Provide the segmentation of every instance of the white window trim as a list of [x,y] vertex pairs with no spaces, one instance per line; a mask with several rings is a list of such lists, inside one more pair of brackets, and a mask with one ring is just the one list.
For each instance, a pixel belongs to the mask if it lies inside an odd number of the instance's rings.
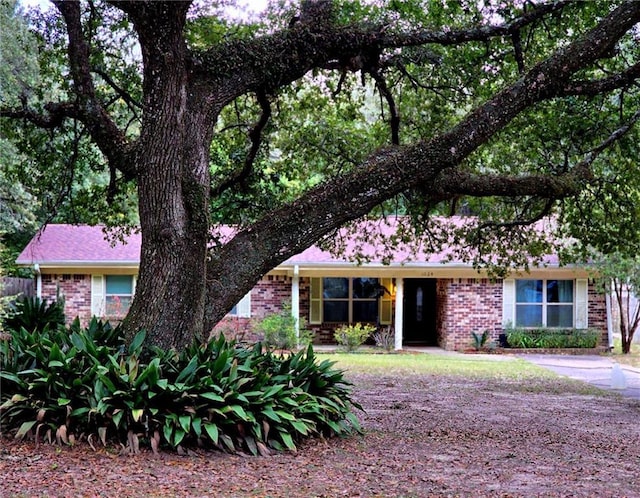
[[[534,280],[541,280],[546,283],[549,280],[573,280],[574,284],[573,317],[573,328],[580,329],[584,329],[588,328],[588,279],[537,278]],[[516,309],[516,284],[515,286],[516,279],[503,279],[503,328],[515,327]],[[546,323],[546,308],[547,304],[543,302],[543,322]]]
[[[106,290],[106,277],[113,274],[105,275],[107,274],[93,274],[91,277],[91,315],[101,318],[109,318],[106,314],[106,299],[107,295]],[[138,275],[132,274],[125,274],[125,276],[131,276],[133,280],[132,283],[132,291],[131,298],[135,296]]]
[[243,318],[251,318],[251,290],[236,304],[235,308],[235,312],[231,311],[228,315],[232,317]]

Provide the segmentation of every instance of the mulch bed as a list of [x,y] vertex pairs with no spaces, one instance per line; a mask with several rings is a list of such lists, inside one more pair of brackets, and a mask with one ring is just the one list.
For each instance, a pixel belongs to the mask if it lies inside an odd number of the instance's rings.
[[391,497],[467,496],[471,497],[592,496],[605,497],[640,496],[640,402],[612,394],[594,395],[592,390],[573,381],[557,380],[544,384],[423,376],[373,376],[360,374],[351,376],[356,386],[356,397],[367,411],[360,415],[366,434],[349,438],[309,441],[296,454],[284,453],[269,457],[251,457],[203,452],[182,456],[166,452],[156,457],[149,451],[133,456],[120,454],[114,449],[100,449],[95,452],[86,444],[64,449],[5,439],[0,440],[0,496],[5,497]]

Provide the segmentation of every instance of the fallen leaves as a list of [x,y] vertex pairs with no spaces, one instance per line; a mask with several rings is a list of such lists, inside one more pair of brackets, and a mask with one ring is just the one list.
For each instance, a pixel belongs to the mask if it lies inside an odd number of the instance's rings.
[[483,382],[451,377],[411,377],[354,375],[356,399],[367,411],[359,416],[366,432],[363,436],[309,441],[294,453],[277,453],[263,457],[245,457],[212,452],[187,452],[186,457],[161,451],[156,455],[133,438],[127,451],[119,452],[93,439],[92,446],[84,442],[58,450],[53,445],[36,445],[5,438],[0,440],[0,497],[66,496],[241,497],[315,497],[486,496],[507,497],[530,496],[640,496],[637,467],[640,462],[640,428],[636,424],[639,402],[610,395],[599,397],[577,392],[573,384],[555,380],[548,392],[527,392],[512,383]]

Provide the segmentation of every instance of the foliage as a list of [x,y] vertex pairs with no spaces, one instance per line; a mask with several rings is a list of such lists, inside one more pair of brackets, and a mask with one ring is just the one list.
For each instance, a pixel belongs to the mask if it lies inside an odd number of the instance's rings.
[[600,339],[600,331],[593,329],[548,329],[550,328],[536,329],[513,328],[505,330],[508,346],[514,348],[542,348],[546,349],[565,348],[596,348]]
[[395,345],[395,329],[390,325],[385,327],[379,327],[373,332],[372,337],[374,341],[376,346],[385,350],[386,351],[390,351],[394,349]]
[[[158,301],[158,307],[136,299],[124,325],[131,340],[137,329],[146,328],[153,344],[170,329],[180,345],[214,324],[269,269],[367,212],[406,214],[425,237],[424,252],[434,252],[443,241],[458,244],[463,258],[477,265],[525,266],[554,247],[526,225],[553,214],[578,240],[589,241],[589,225],[616,225],[615,233],[638,238],[636,158],[638,138],[634,124],[640,96],[634,70],[639,55],[633,2],[453,2],[431,1],[381,2],[324,1],[270,2],[268,15],[258,22],[232,22],[221,14],[226,1],[197,5],[187,14],[184,1],[148,9],[136,2],[56,2],[57,11],[28,20],[37,36],[27,41],[25,23],[16,18],[14,1],[9,2],[7,29],[0,29],[11,60],[4,70],[10,77],[9,99],[0,106],[0,131],[16,150],[7,176],[39,202],[37,219],[102,222],[114,225],[136,222],[135,200],[145,215],[143,241],[144,256],[138,290]],[[230,250],[234,243],[208,245],[209,221],[252,225],[234,241],[253,249],[254,266],[238,264],[247,253]],[[478,224],[465,230],[440,232],[432,227],[433,214],[478,214]],[[188,315],[193,303],[202,303],[208,287],[235,279],[227,293],[208,292],[209,304]],[[167,224],[166,198],[186,212]],[[14,60],[34,69],[32,77],[23,77]],[[202,251],[198,269],[186,256]],[[165,64],[167,52],[175,55],[175,63]],[[601,21],[604,29],[590,31]]]
[[633,338],[640,325],[640,302],[632,297],[640,295],[640,257],[635,253],[628,255],[623,252],[615,252],[607,254],[600,254],[592,258],[591,263],[595,279],[596,287],[600,292],[611,295],[613,303],[618,312],[619,326],[622,342],[622,352],[626,354],[630,353]]
[[29,331],[41,330],[47,326],[54,329],[65,324],[64,302],[61,298],[51,303],[34,296],[19,296],[12,305],[4,321],[4,325],[10,329],[17,330],[24,328]]
[[309,345],[312,339],[311,332],[305,329],[305,318],[299,317],[299,331],[296,333],[296,320],[292,314],[291,309],[291,304],[288,302],[283,302],[279,312],[270,314],[257,321],[255,325],[255,330],[263,335],[263,341],[266,346],[278,349],[292,350],[301,347],[305,347]]
[[334,337],[337,343],[343,347],[348,353],[356,350],[376,331],[376,327],[370,324],[366,324],[356,323],[357,324],[352,324],[340,326],[334,333]]
[[489,347],[488,341],[490,336],[490,331],[485,329],[482,333],[478,332],[471,332],[472,340],[472,346],[476,351],[480,351],[484,349]]
[[317,362],[312,346],[296,354],[276,356],[270,352],[263,352],[261,343],[248,350],[228,341],[222,336],[206,344],[194,344],[182,352],[143,348],[145,333],[141,331],[127,348],[117,332],[107,324],[95,320],[84,330],[76,322],[70,330],[45,328],[31,332],[23,328],[12,333],[10,340],[0,342],[1,390],[0,422],[4,432],[14,432],[17,438],[28,436],[71,445],[83,436],[92,446],[109,441],[121,442],[132,452],[137,452],[141,443],[149,444],[155,452],[162,446],[180,450],[197,445],[226,451],[265,455],[273,449],[295,451],[298,442],[307,437],[346,434],[360,427],[351,409],[360,407],[351,398],[349,384],[330,361]]

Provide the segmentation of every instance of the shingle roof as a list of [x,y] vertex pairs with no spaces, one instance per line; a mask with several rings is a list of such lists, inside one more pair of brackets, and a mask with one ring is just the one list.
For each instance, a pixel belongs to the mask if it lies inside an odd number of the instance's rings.
[[121,263],[138,264],[140,259],[141,235],[134,233],[126,237],[127,244],[115,241],[111,243],[107,238],[102,226],[75,225],[65,224],[49,224],[39,231],[20,254],[16,261],[20,265],[47,264],[61,264],[66,263],[84,265],[95,263]]
[[[21,265],[80,266],[116,265],[127,266],[138,266],[140,258],[141,236],[138,232],[125,237],[126,243],[109,239],[101,226],[61,224],[49,224],[32,239],[19,256],[16,262]],[[317,246],[313,246],[283,262],[281,267],[290,267],[296,265],[354,265],[352,256],[357,251],[370,258],[373,264],[382,264],[380,256],[376,254],[379,248],[375,235],[364,230],[365,237],[357,237],[344,233],[341,238],[343,249],[342,255],[335,256]],[[411,266],[412,264],[425,265],[438,265],[447,259],[448,250],[431,254],[420,251],[414,254],[408,245],[402,243],[387,254],[389,263]],[[375,230],[387,235],[393,234],[395,230],[394,224],[377,224]],[[219,227],[223,238],[231,234],[233,229],[226,227]],[[557,256],[551,255],[545,261],[550,264],[557,265]],[[449,261],[449,265],[469,265],[454,261]]]

